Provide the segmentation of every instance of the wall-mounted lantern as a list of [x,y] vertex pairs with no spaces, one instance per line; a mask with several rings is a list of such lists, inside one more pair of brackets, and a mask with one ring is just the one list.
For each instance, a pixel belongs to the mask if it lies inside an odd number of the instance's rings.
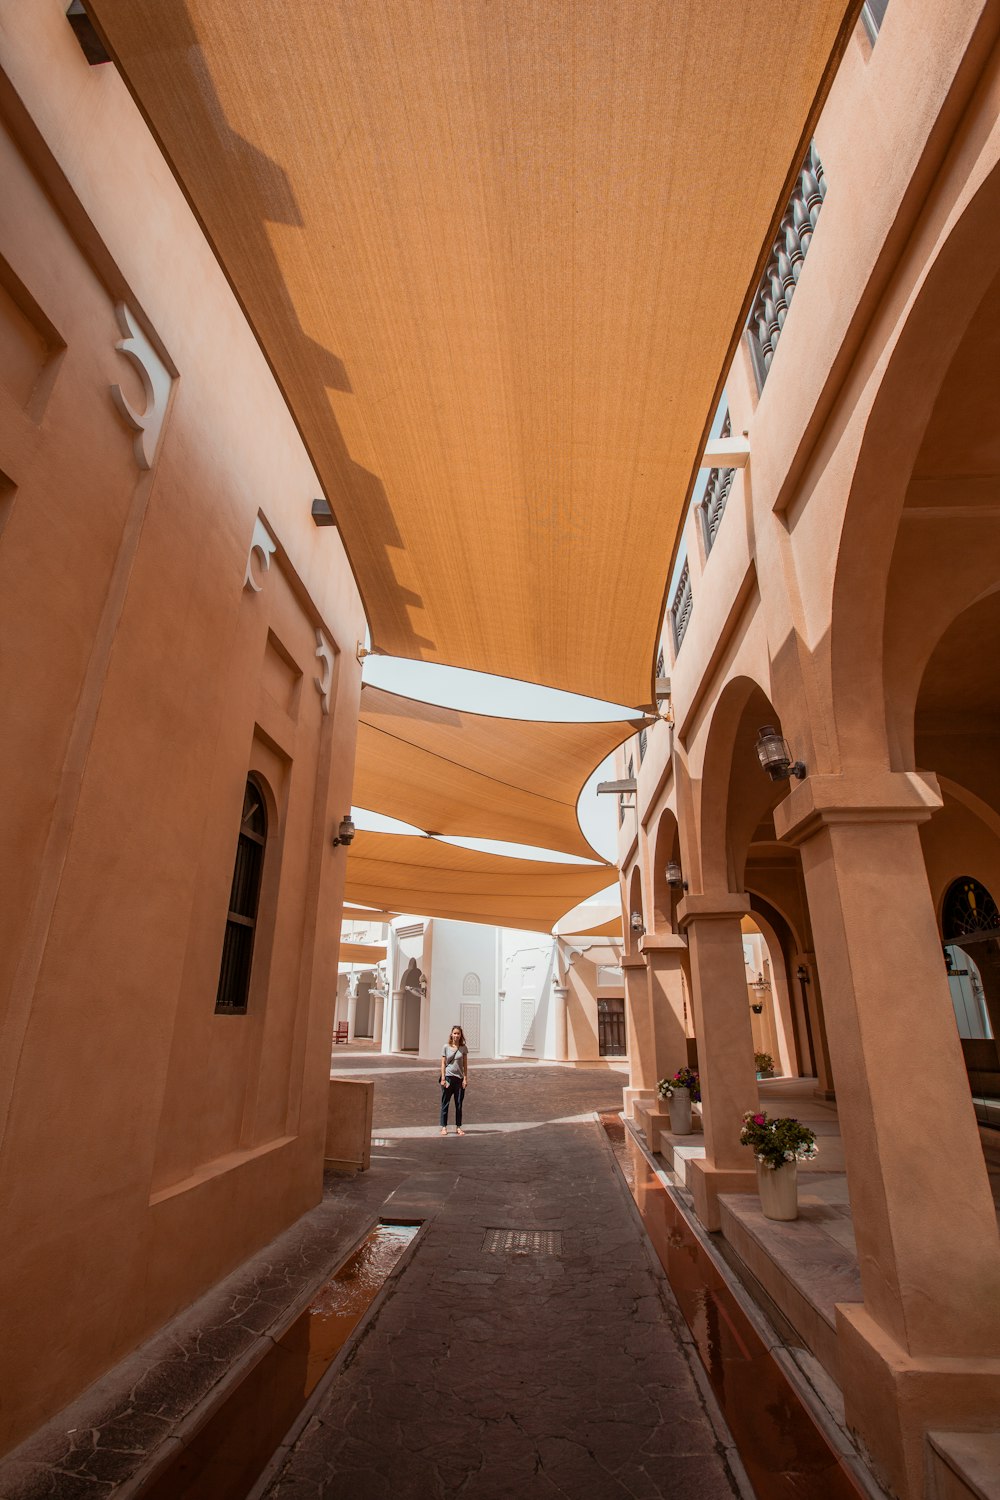
[[672,889],[688,890],[688,884],[683,878],[682,868],[678,862],[671,861],[666,864],[665,875],[667,886]]
[[334,847],[341,845],[349,846],[355,837],[356,828],[352,818],[348,813],[340,822],[337,835],[331,841]]
[[793,761],[786,741],[774,726],[767,725],[760,728],[755,746],[761,766],[773,781],[783,781],[793,777],[800,780],[805,777],[807,768],[802,761]]

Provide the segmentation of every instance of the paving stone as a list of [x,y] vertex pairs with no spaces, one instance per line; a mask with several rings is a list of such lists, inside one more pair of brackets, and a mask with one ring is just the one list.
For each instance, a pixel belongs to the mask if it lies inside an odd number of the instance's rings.
[[[465,1138],[405,1134],[425,1127],[434,1099],[411,1069],[376,1073],[375,1136],[396,1131],[384,1153],[405,1152],[413,1171],[425,1179],[449,1166],[458,1179],[423,1230],[411,1257],[354,1356],[320,1397],[316,1420],[308,1424],[267,1493],[268,1500],[365,1500],[366,1496],[421,1500],[458,1494],[480,1500],[557,1496],[583,1500],[656,1500],[662,1496],[728,1500],[737,1493],[693,1371],[678,1309],[652,1258],[590,1111],[620,1103],[621,1076],[538,1066],[533,1069],[477,1070],[469,1089]],[[557,1230],[563,1235],[561,1256],[483,1252],[486,1228]],[[363,1059],[353,1057],[345,1071],[363,1077]],[[364,1421],[351,1418],[363,1405]]]
[[[442,1500],[460,1493],[471,1500],[620,1500],[730,1499],[737,1492],[725,1462],[726,1431],[705,1409],[702,1388],[692,1375],[692,1342],[617,1177],[593,1111],[621,1105],[621,1072],[520,1065],[475,1067],[467,1101],[465,1138],[436,1134],[436,1065],[364,1056],[334,1057],[338,1071],[375,1078],[375,1135],[389,1142],[374,1149],[372,1171],[354,1179],[328,1178],[323,1203],[108,1374],[0,1466],[2,1500],[108,1500],[214,1390],[258,1339],[313,1293],[371,1217],[414,1205],[430,1216],[411,1256],[350,1356],[320,1396],[317,1408],[267,1491],[269,1500]],[[482,1250],[488,1228],[555,1230],[563,1236],[561,1255],[523,1256]]]

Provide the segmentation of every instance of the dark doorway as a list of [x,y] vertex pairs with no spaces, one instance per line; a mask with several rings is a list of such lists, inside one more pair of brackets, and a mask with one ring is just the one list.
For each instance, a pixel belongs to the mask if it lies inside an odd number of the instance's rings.
[[598,1001],[598,1031],[600,1057],[624,1057],[626,1053],[624,999],[603,999]]

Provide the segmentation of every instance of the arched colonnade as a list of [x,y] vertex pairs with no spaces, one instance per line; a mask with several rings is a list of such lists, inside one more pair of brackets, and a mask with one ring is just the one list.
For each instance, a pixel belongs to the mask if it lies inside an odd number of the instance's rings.
[[[640,830],[622,869],[626,918],[639,911],[644,931],[631,934],[627,966],[633,1098],[697,1053],[703,1098],[704,1159],[687,1164],[696,1211],[710,1231],[720,1228],[720,1194],[755,1191],[754,1165],[738,1142],[742,1115],[759,1100],[743,944],[748,917],[767,942],[783,1070],[815,1078],[819,1096],[836,1100],[864,1301],[837,1307],[837,1337],[848,1415],[894,1483],[916,1482],[927,1412],[942,1426],[954,1408],[966,1423],[1000,1406],[1000,1251],[995,1208],[972,1097],[1000,1091],[1000,808],[1000,333],[1000,168],[969,173],[957,201],[928,207],[921,266],[891,291],[792,496],[777,516],[746,480],[750,563],[741,609],[696,682],[674,664],[675,714],[670,773],[639,815]],[[765,724],[784,736],[806,774],[769,780],[754,745]],[[974,913],[957,928],[962,892]]]

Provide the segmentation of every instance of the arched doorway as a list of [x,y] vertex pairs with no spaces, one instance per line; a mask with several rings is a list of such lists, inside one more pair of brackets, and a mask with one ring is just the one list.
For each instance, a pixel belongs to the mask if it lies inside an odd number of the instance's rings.
[[426,980],[415,959],[411,957],[402,975],[400,985],[399,1050],[419,1052],[420,1043],[422,1009],[426,991]]
[[376,976],[374,970],[364,970],[356,978],[355,1022],[354,1033],[357,1038],[370,1039],[374,1038],[374,1017],[375,1007],[371,993],[376,983]]

